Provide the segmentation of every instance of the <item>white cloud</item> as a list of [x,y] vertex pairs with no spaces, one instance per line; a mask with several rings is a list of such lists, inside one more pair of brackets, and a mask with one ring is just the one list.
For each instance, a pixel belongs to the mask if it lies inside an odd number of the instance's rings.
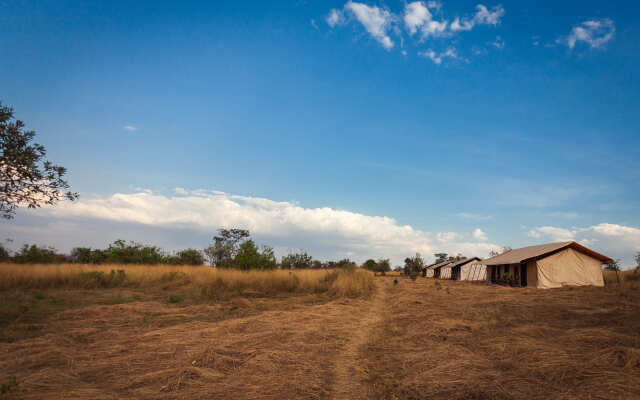
[[344,15],[342,11],[335,9],[331,9],[329,13],[326,18],[326,21],[329,26],[333,28],[337,25],[344,23]]
[[368,33],[383,46],[386,50],[390,50],[394,45],[387,32],[392,22],[395,18],[391,13],[376,6],[369,6],[365,4],[351,1],[345,4],[345,9],[350,11],[355,17],[365,28]]
[[129,131],[137,131],[138,129],[137,127],[130,125],[125,125],[123,128],[124,130]]
[[574,26],[568,37],[559,38],[558,43],[566,44],[570,49],[574,48],[578,42],[583,42],[591,48],[600,48],[608,42],[613,39],[615,32],[615,27],[613,22],[611,19],[605,18],[606,19],[592,20],[588,20],[581,23],[580,25]]
[[449,28],[454,32],[465,31],[469,31],[477,25],[491,25],[495,26],[501,23],[501,18],[505,15],[505,11],[503,7],[499,5],[494,7],[490,10],[485,6],[479,3],[476,7],[477,11],[473,18],[462,18],[456,17]]
[[422,33],[421,38],[425,38],[429,36],[440,36],[446,31],[448,23],[447,21],[438,21],[434,20],[432,15],[425,3],[421,1],[415,1],[405,6],[404,19],[405,25],[410,35],[413,35],[420,29]]
[[[123,231],[130,232],[128,226],[142,226],[164,232],[193,232],[209,236],[222,227],[238,227],[248,229],[263,243],[270,244],[277,248],[297,248],[306,249],[319,258],[339,258],[350,252],[359,262],[370,257],[390,257],[396,263],[401,263],[405,256],[419,252],[429,260],[433,253],[440,251],[483,257],[500,246],[486,242],[464,241],[462,235],[455,232],[431,233],[400,224],[392,218],[381,216],[370,216],[354,212],[326,207],[316,208],[306,208],[290,202],[281,202],[263,198],[233,195],[217,191],[176,189],[173,195],[164,195],[146,191],[130,194],[118,193],[107,197],[83,198],[73,203],[61,203],[56,206],[27,212],[32,216],[52,217],[61,222],[72,222],[78,226],[124,226]],[[76,235],[81,239],[83,230],[79,227]],[[63,236],[68,240],[74,235],[67,233]],[[42,231],[42,235],[51,234],[49,227],[46,232]],[[38,239],[36,234],[29,236],[34,240]],[[96,224],[95,219],[106,222]]]
[[633,262],[633,257],[636,252],[640,251],[640,229],[633,227],[608,223],[601,223],[599,224],[590,226],[583,228],[576,227],[571,229],[549,226],[537,227],[529,231],[529,236],[536,238],[543,238],[555,241],[569,241],[573,240],[590,247],[599,252],[615,259],[621,259],[624,266],[631,266]]
[[319,28],[314,19],[310,19],[310,23],[314,28],[314,29],[318,30]]
[[500,5],[496,6],[491,9],[491,11],[487,9],[487,7],[481,4],[477,4],[476,9],[478,10],[474,17],[474,22],[480,24],[492,25],[495,26],[501,22],[501,18],[505,15],[505,9]]
[[459,59],[456,51],[454,48],[450,48],[445,51],[440,53],[437,53],[431,49],[425,50],[427,51],[418,52],[418,56],[419,55],[423,57],[428,58],[434,62],[435,64],[440,65],[445,58]]
[[[344,6],[342,10],[331,9],[326,19],[330,27],[346,23],[345,15],[351,16],[365,27],[366,31],[388,51],[394,47],[394,43],[387,32],[391,30],[400,37],[402,25],[398,23],[401,19],[405,28],[410,37],[420,32],[419,38],[420,43],[429,37],[448,37],[460,31],[467,31],[478,25],[491,25],[495,26],[500,23],[505,13],[503,6],[496,6],[490,9],[480,3],[476,7],[477,11],[472,18],[455,18],[452,23],[445,19],[435,19],[432,10],[439,15],[442,4],[438,1],[415,1],[405,4],[403,15],[398,15],[377,6],[373,6],[349,0]],[[427,51],[423,53],[437,64],[442,62],[442,55],[434,55],[432,59]],[[504,42],[496,41],[496,46]]]
[[456,17],[452,23],[451,22],[450,29],[454,32],[463,31],[467,31],[471,30],[474,26],[475,25],[473,21],[468,20],[464,19],[462,20],[458,17]]
[[473,238],[480,241],[487,241],[488,239],[485,233],[480,228],[476,228],[472,233]]

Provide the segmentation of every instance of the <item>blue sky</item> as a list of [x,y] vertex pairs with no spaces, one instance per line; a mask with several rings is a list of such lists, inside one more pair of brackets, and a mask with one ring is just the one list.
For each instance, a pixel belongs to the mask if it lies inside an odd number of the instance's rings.
[[640,250],[640,131],[640,84],[637,78],[640,36],[636,23],[640,6],[634,2],[489,2],[483,1],[434,2],[160,2],[0,1],[0,100],[16,109],[16,116],[36,130],[51,159],[68,167],[72,188],[82,194],[79,204],[22,213],[0,227],[14,243],[35,242],[66,250],[76,245],[102,246],[118,237],[160,244],[169,249],[205,245],[218,226],[241,225],[251,228],[260,241],[274,245],[280,254],[302,247],[320,258],[387,256],[397,261],[417,250],[430,257],[437,250],[483,256],[499,245],[518,246],[574,238],[631,266],[633,253]]

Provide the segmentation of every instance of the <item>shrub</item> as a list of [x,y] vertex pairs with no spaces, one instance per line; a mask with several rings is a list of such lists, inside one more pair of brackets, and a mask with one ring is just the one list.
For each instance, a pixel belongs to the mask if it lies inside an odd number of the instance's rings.
[[281,264],[281,269],[307,269],[312,267],[313,260],[311,256],[305,252],[301,252],[299,253],[291,253],[286,256],[282,257]]
[[26,244],[11,258],[13,262],[21,264],[30,263],[39,263],[43,264],[52,263],[61,263],[65,261],[65,256],[63,255],[57,254],[55,249],[51,247],[40,247],[36,245],[28,245]]

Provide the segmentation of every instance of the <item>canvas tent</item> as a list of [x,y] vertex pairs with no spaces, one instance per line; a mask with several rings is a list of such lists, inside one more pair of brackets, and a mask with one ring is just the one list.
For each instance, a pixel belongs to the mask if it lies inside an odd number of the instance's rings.
[[567,285],[585,285],[604,286],[602,271],[602,263],[613,263],[613,260],[578,243],[571,241],[532,246],[511,250],[481,262],[487,266],[487,278],[493,282],[507,281],[521,285],[542,288],[555,288]]
[[433,274],[432,275],[434,278],[447,279],[450,277],[451,270],[448,267],[455,261],[444,261],[444,262],[433,264],[429,267],[428,268],[433,270]]
[[425,277],[433,277],[434,273],[433,267],[436,265],[435,263],[430,265],[422,267],[422,276]]
[[452,280],[471,280],[471,265],[482,260],[476,256],[471,258],[465,258],[461,260],[454,262],[446,267],[451,270],[450,275]]

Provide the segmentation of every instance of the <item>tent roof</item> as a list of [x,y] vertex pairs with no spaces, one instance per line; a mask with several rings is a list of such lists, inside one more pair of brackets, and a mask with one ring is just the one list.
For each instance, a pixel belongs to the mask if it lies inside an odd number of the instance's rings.
[[454,262],[455,261],[446,261],[439,263],[435,263],[425,268],[432,269],[439,268],[450,264]]
[[491,258],[485,259],[482,263],[486,265],[492,265],[515,264],[524,262],[533,259],[543,258],[566,248],[572,248],[599,260],[603,263],[613,263],[612,259],[594,251],[573,241],[561,242],[538,245],[525,247],[508,251]]
[[478,257],[472,257],[470,258],[465,258],[461,260],[455,262],[449,267],[454,267],[461,266],[473,261],[480,261],[482,260]]

